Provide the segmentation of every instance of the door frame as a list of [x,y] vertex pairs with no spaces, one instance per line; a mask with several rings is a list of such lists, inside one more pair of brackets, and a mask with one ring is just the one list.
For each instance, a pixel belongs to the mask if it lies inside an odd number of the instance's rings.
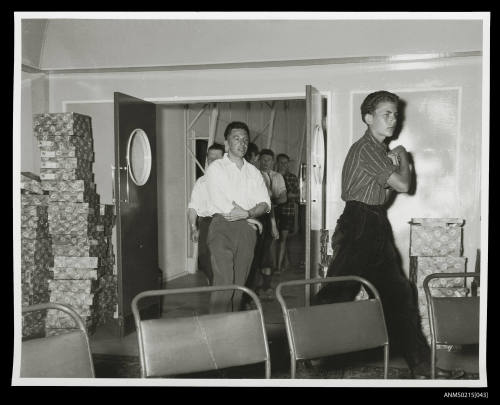
[[[305,101],[306,95],[305,88],[306,84],[304,84],[304,92],[282,93],[271,93],[257,94],[213,96],[171,97],[148,98],[144,97],[143,100],[153,102],[160,105],[163,104],[192,104],[216,102],[232,102],[255,101],[280,100],[289,100],[304,99]],[[332,92],[321,90],[321,88],[316,87],[322,97],[326,99],[326,117],[327,133],[331,133],[331,116],[330,112],[332,100]],[[176,275],[172,279],[180,277],[188,274],[188,270],[184,272]],[[189,265],[189,257],[186,255],[185,262],[185,269],[187,269]],[[185,238],[185,249],[188,253],[188,238]],[[326,209],[325,221],[328,225],[328,209]],[[170,278],[165,281],[171,280]]]
[[[264,93],[254,94],[215,95],[201,96],[181,96],[159,97],[143,97],[137,94],[142,100],[154,103],[158,105],[181,104],[191,104],[215,102],[232,102],[255,101],[282,100],[305,99],[306,95],[305,86],[311,83],[303,83],[304,88],[303,92]],[[320,95],[326,99],[326,128],[327,134],[332,134],[331,117],[332,100],[333,96],[332,91],[326,90],[322,90],[321,86],[314,86],[319,91]],[[82,104],[114,103],[114,99],[101,99],[99,100],[66,100],[62,102],[62,112],[67,112],[67,104]],[[164,281],[169,281],[182,276],[189,274],[187,270],[185,272],[177,274],[173,277],[165,279]],[[328,225],[329,218],[328,201],[325,201],[326,205],[325,221]],[[189,258],[186,254],[184,268],[187,269],[189,264]],[[185,238],[185,251],[188,252],[188,238]],[[120,92],[129,91],[126,89],[121,89]],[[326,153],[328,154],[328,141]],[[326,191],[328,196],[328,185]],[[332,139],[329,135],[328,139]]]

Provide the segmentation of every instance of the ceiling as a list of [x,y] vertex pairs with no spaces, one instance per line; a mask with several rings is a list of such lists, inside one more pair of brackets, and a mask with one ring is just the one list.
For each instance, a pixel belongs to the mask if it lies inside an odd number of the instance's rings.
[[314,60],[336,58],[390,56],[406,54],[475,52],[482,51],[482,20],[319,20],[253,20],[109,19],[28,19],[22,18],[22,64],[41,70],[134,68],[153,67],[192,66],[219,64]]

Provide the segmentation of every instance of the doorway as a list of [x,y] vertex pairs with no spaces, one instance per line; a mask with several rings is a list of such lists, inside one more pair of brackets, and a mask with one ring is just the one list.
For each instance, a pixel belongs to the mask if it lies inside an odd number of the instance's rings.
[[[317,267],[321,264],[315,259],[308,261],[316,268],[306,274],[306,237],[309,244],[316,240],[306,233],[307,204],[311,205],[311,197],[307,195],[309,179],[305,167],[313,161],[306,155],[316,152],[315,165],[319,158],[325,159],[324,153],[318,155],[308,139],[313,137],[306,119],[307,105],[304,95],[293,95],[288,97],[260,99],[214,100],[176,104],[157,101],[159,160],[159,202],[159,208],[165,212],[159,212],[160,228],[160,250],[163,240],[168,252],[175,252],[176,258],[166,254],[160,261],[160,267],[171,271],[165,279],[168,283],[184,276],[205,277],[197,271],[197,248],[190,239],[186,210],[194,183],[204,172],[207,147],[215,142],[224,144],[223,131],[230,121],[245,121],[250,127],[250,141],[255,143],[260,150],[264,148],[273,150],[275,154],[285,153],[291,158],[290,171],[301,179],[302,196],[296,206],[294,229],[289,238],[288,258],[290,263],[289,270],[281,277],[276,277],[273,283],[291,279],[315,277],[321,274]],[[316,111],[315,128],[320,122],[323,153],[326,148],[328,97],[315,90],[316,101],[314,106],[309,106],[310,111]],[[315,210],[321,210],[320,221],[315,220],[314,225],[323,228],[325,207],[324,188],[325,180],[315,181],[314,190],[320,190],[320,199],[314,194]],[[161,222],[170,218],[170,226],[165,225],[162,230]],[[312,248],[319,252],[314,256],[319,257],[320,246],[316,243]],[[173,228],[177,230],[174,236],[169,230]],[[183,141],[179,135],[183,130],[184,134]],[[162,146],[162,140],[170,140]],[[176,196],[175,201],[170,201],[172,196]],[[324,173],[324,162],[320,165]],[[305,296],[299,300],[304,304]],[[319,228],[313,235],[319,234]],[[281,317],[278,308],[277,317]],[[179,153],[184,148],[185,154]]]

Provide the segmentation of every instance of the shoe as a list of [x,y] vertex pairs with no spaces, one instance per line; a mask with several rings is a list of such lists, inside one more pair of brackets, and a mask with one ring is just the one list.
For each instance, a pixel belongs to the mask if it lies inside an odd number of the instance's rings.
[[[448,370],[442,369],[436,366],[435,379],[460,379],[465,375],[465,371],[460,369]],[[424,362],[419,365],[412,370],[411,371],[412,377],[415,379],[431,379],[431,367],[428,362]]]
[[243,305],[243,309],[247,311],[254,310],[258,309],[254,301],[253,300],[249,302],[248,302]]
[[269,288],[265,290],[261,290],[259,293],[259,298],[263,300],[270,300],[274,299],[274,292],[272,288]]

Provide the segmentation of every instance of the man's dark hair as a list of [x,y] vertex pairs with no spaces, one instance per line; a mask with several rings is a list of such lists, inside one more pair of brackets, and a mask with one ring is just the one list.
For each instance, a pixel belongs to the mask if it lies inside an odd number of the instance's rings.
[[274,160],[275,155],[273,151],[270,149],[262,149],[260,152],[260,156],[265,155],[271,156]]
[[209,147],[207,152],[211,150],[220,150],[222,153],[223,154],[225,153],[225,149],[224,146],[218,143],[214,143]]
[[245,130],[248,136],[250,137],[250,131],[248,127],[245,123],[237,121],[232,121],[234,122],[229,123],[226,128],[224,132],[224,139],[227,140],[227,138],[233,129],[241,129]]
[[248,145],[246,154],[244,156],[247,161],[251,161],[250,160],[253,155],[257,155],[259,154],[259,150],[256,144],[252,142],[251,141]]
[[365,117],[366,114],[373,114],[377,107],[379,103],[384,102],[392,102],[398,105],[400,99],[396,94],[386,91],[382,90],[380,91],[374,92],[370,94],[366,97],[361,105],[361,113],[362,119],[366,124]]
[[276,159],[277,161],[281,158],[285,158],[289,161],[290,161],[290,157],[288,155],[284,153],[281,153],[277,155]]

